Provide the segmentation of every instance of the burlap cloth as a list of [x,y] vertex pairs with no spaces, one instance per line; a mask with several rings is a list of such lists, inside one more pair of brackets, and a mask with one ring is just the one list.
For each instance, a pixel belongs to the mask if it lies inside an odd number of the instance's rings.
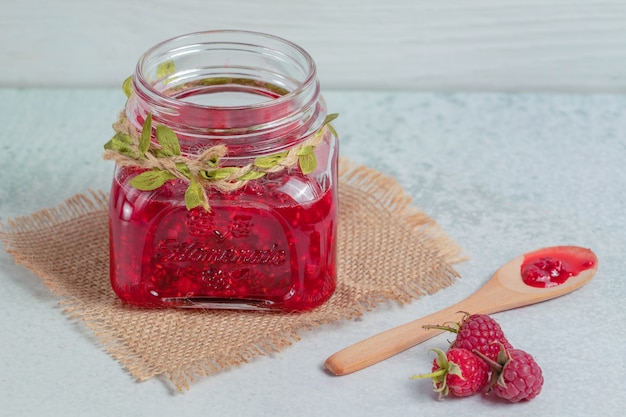
[[138,380],[145,380],[158,375],[168,378],[178,390],[188,389],[191,381],[247,362],[254,358],[279,351],[301,338],[300,333],[337,320],[354,318],[389,300],[406,303],[451,285],[458,276],[452,265],[460,260],[460,249],[431,218],[410,204],[411,200],[396,181],[374,170],[342,160],[340,164],[339,198],[338,287],[331,300],[321,307],[306,313],[278,313],[213,310],[148,310],[131,307],[120,302],[111,290],[108,273],[108,225],[107,214],[108,194],[101,192],[76,195],[58,207],[47,209],[0,224],[0,239],[15,261],[36,273],[54,293],[62,298],[61,303],[69,315],[82,321],[92,330],[108,352]]

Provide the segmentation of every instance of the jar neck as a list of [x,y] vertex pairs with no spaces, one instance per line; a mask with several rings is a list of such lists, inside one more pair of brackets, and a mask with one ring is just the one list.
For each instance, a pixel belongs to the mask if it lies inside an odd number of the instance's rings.
[[303,141],[322,127],[326,113],[314,62],[308,53],[298,46],[280,38],[254,32],[232,31],[212,31],[186,35],[163,42],[148,50],[140,59],[132,78],[133,93],[126,106],[126,116],[140,130],[148,114],[152,114],[154,125],[161,124],[170,128],[178,135],[182,151],[190,153],[199,152],[208,147],[223,143],[229,148],[229,156],[248,157],[280,151]]

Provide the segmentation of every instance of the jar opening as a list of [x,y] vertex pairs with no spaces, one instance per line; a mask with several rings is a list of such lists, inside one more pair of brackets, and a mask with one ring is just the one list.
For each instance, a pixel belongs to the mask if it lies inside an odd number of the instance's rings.
[[228,135],[279,129],[283,132],[310,124],[318,124],[324,116],[324,110],[319,108],[319,88],[314,61],[306,51],[289,41],[270,35],[255,32],[237,31],[211,31],[188,34],[165,41],[148,50],[139,60],[133,79],[133,88],[140,103],[139,119],[151,112],[154,119],[182,133],[196,133],[214,135]]

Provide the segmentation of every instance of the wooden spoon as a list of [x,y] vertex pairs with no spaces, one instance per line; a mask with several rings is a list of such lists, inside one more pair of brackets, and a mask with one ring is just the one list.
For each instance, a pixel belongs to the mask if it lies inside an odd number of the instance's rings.
[[[325,363],[326,369],[336,375],[343,375],[357,371],[386,359],[435,336],[443,331],[436,329],[424,329],[423,325],[432,325],[459,320],[458,313],[462,311],[474,314],[490,314],[544,301],[569,293],[581,287],[591,280],[595,274],[598,264],[596,255],[590,249],[574,246],[556,246],[542,249],[519,256],[502,266],[483,287],[462,301],[427,316],[383,332],[350,346],[330,356]],[[546,257],[563,260],[563,265],[575,265],[569,270],[572,274],[563,284],[541,288],[528,285],[523,281],[521,269],[526,259],[526,264]]]

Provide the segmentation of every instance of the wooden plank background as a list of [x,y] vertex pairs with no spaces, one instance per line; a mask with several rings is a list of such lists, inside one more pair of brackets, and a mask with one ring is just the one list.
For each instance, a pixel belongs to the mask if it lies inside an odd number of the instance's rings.
[[417,90],[474,91],[626,92],[626,0],[270,0],[0,0],[0,86],[115,86],[131,73],[140,54],[155,43],[180,34],[208,29],[244,29],[266,32],[287,38],[301,45],[314,56],[324,88]]

